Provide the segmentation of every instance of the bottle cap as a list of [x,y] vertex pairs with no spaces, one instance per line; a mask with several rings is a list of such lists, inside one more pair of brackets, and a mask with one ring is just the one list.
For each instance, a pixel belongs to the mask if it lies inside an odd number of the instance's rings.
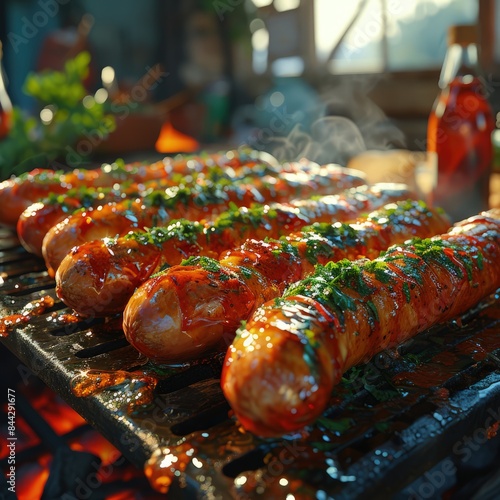
[[476,25],[455,25],[449,27],[448,34],[448,45],[459,44],[457,45],[465,46],[478,43],[478,33]]

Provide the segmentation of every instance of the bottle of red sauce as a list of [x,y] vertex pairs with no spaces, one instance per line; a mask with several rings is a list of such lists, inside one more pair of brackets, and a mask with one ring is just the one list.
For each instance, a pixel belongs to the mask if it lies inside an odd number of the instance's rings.
[[437,170],[437,177],[432,196],[434,205],[443,207],[454,221],[461,220],[488,208],[490,174],[493,156],[492,135],[494,128],[494,118],[478,68],[477,26],[461,25],[451,27],[449,31],[448,47],[439,82],[441,92],[435,103],[428,122],[427,148],[428,160]]
[[2,46],[2,42],[0,40],[0,140],[7,136],[9,132],[10,128],[11,117],[12,111],[12,105],[6,90],[3,74],[2,58],[3,54]]

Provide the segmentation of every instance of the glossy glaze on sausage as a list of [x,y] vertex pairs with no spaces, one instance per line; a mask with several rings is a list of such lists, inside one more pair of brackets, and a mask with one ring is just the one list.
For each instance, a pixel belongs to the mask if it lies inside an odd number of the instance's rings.
[[[60,264],[56,277],[56,289],[59,296],[65,303],[80,313],[103,316],[123,311],[133,291],[154,273],[164,268],[179,264],[182,260],[192,256],[203,256],[218,258],[221,252],[237,246],[249,238],[257,239],[276,238],[299,230],[310,223],[353,220],[361,213],[381,206],[391,201],[404,199],[411,194],[403,185],[379,185],[348,190],[338,195],[283,204],[255,205],[251,208],[235,207],[223,213],[213,221],[203,224],[195,221],[177,220],[165,227],[130,234],[125,237],[90,241],[72,249]],[[108,300],[112,294],[113,301]]]
[[[167,179],[176,174],[187,175],[203,172],[206,168],[216,166],[226,171],[231,170],[238,172],[240,176],[250,173],[256,165],[266,165],[270,172],[282,171],[282,166],[269,154],[244,148],[236,150],[212,154],[188,155],[179,155],[148,164],[138,162],[126,164],[118,160],[111,164],[105,164],[97,169],[88,170],[84,169],[65,170],[38,169],[4,181],[0,183],[0,224],[15,228],[19,217],[30,205],[52,194],[62,194],[71,189],[83,187],[109,187],[126,182],[139,184],[149,181]],[[300,167],[307,169],[317,167],[317,165],[304,160],[301,165],[291,165],[287,170],[294,171]]]
[[[297,177],[301,167],[312,173],[324,183],[349,181],[348,176],[338,176],[339,167],[328,166],[322,167],[318,165],[301,162],[279,166],[256,162],[258,157],[242,154],[228,158],[229,152],[221,158],[214,155],[206,156],[205,165],[191,157],[184,158],[184,164],[179,160],[172,162],[168,171],[169,162],[165,159],[161,164],[165,169],[164,176],[147,180],[147,175],[154,177],[153,172],[160,170],[150,165],[144,167],[144,172],[137,166],[134,170],[109,166],[110,173],[105,173],[102,166],[99,177],[94,181],[109,184],[114,179],[113,187],[88,187],[84,185],[72,188],[62,193],[56,192],[30,206],[22,212],[17,223],[17,233],[22,245],[30,252],[42,257],[42,244],[45,234],[55,225],[82,208],[90,209],[109,203],[146,196],[149,192],[174,186],[192,186],[206,182],[240,182],[243,178],[256,177],[269,177],[279,172],[287,176]],[[182,167],[186,173],[182,176]]]
[[375,256],[390,245],[416,235],[425,236],[442,233],[451,224],[441,211],[430,210],[423,202],[407,201],[394,205],[390,205],[350,224],[316,224],[280,240],[248,240],[239,248],[226,252],[219,261],[203,257],[186,260],[181,266],[175,266],[150,280],[135,292],[124,311],[124,331],[128,341],[141,352],[157,362],[170,363],[183,362],[201,355],[218,344],[228,345],[241,321],[247,320],[255,309],[266,301],[280,296],[287,286],[299,280],[312,271],[316,263],[349,258],[357,258],[363,255]]
[[88,210],[72,215],[49,230],[43,240],[42,252],[49,271],[53,276],[64,258],[74,246],[105,237],[123,236],[132,230],[156,226],[165,226],[174,219],[183,218],[194,221],[211,219],[233,205],[239,206],[249,206],[253,203],[265,203],[271,201],[281,201],[326,192],[338,192],[347,185],[359,186],[365,181],[350,171],[345,172],[337,167],[333,170],[325,166],[331,175],[325,177],[323,167],[318,171],[312,171],[307,175],[303,173],[288,173],[274,177],[269,175],[261,177],[249,176],[239,179],[219,178],[215,180],[205,179],[190,186],[181,184],[170,187],[163,191],[156,191],[137,201],[99,207],[95,210]]
[[399,344],[431,326],[451,319],[463,313],[500,287],[500,211],[492,210],[462,222],[443,235],[424,240],[418,239],[392,247],[378,259],[353,262],[345,261],[319,266],[313,274],[289,288],[282,299],[269,302],[257,310],[237,335],[227,354],[222,375],[222,388],[237,417],[246,429],[262,436],[276,436],[298,430],[314,421],[327,407],[333,386],[339,382],[343,373],[355,364],[365,362],[379,351]]
[[24,248],[29,252],[41,257],[43,240],[47,232],[54,226],[78,210],[93,208],[109,203],[122,201],[126,198],[138,196],[141,190],[137,184],[128,184],[117,189],[111,188],[76,188],[60,195],[54,194],[28,207],[20,216],[17,223],[17,235]]

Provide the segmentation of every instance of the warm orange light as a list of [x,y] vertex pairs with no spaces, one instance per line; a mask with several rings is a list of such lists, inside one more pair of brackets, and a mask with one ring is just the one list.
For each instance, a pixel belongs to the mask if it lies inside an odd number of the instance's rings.
[[[86,431],[71,439],[65,438],[68,445],[75,453],[84,451],[93,454],[101,460],[100,468],[96,459],[95,472],[99,481],[105,484],[120,480],[125,483],[135,478],[142,477],[143,472],[130,464],[122,463],[116,464],[117,460],[122,456],[120,451],[95,430],[88,427]],[[57,434],[62,435],[86,423],[84,419],[49,389],[45,388],[39,392],[29,391],[26,395],[33,407],[47,422]],[[53,457],[52,453],[44,453],[31,462],[21,462],[17,465],[16,478],[16,491],[19,500],[31,500],[35,498],[41,498],[48,478]],[[19,413],[16,423],[16,431],[19,436],[18,446],[20,451],[35,445],[41,441]],[[144,498],[142,493],[131,489],[106,497],[107,500],[124,500]],[[5,438],[0,437],[0,459],[5,458],[6,443]]]
[[57,395],[51,391],[46,390],[37,400],[32,402],[33,406],[50,425],[58,435],[63,435],[78,427],[86,423],[84,419],[70,407],[59,399]]
[[158,139],[155,145],[156,150],[160,153],[190,153],[198,150],[200,146],[198,142],[193,138],[175,129],[170,122],[167,121],[162,128]]
[[21,473],[23,480],[21,481],[17,481],[17,487],[16,492],[19,500],[31,500],[35,498],[41,498],[45,484],[49,476],[49,465],[42,465],[38,463],[32,463],[22,467]]
[[92,453],[100,458],[104,467],[116,461],[122,454],[107,440],[100,434],[94,431],[95,432],[89,432],[79,438],[74,442],[72,442],[70,446],[72,450]]

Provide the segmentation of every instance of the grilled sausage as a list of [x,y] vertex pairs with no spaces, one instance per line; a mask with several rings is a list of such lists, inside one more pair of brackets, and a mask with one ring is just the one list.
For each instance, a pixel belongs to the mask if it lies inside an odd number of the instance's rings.
[[[259,239],[276,238],[288,234],[314,222],[346,221],[354,218],[362,212],[381,206],[390,201],[407,198],[409,191],[400,185],[382,185],[348,190],[340,195],[323,197],[315,200],[304,200],[288,204],[255,205],[251,208],[234,208],[222,214],[213,221],[204,224],[182,220],[174,221],[165,228],[154,228],[145,232],[134,233],[121,238],[92,241],[73,248],[60,264],[56,277],[56,290],[62,300],[81,314],[104,316],[122,311],[134,290],[159,269],[172,266],[191,256],[205,256],[216,258],[224,251],[239,245],[249,238]],[[112,294],[113,301],[108,300]]]
[[416,235],[427,236],[440,233],[450,227],[447,218],[429,209],[422,202],[405,202],[397,206],[391,205],[351,224],[314,225],[281,241],[272,240],[261,241],[249,240],[240,248],[226,252],[220,261],[203,257],[189,260],[182,265],[173,267],[140,287],[130,300],[124,312],[124,332],[130,343],[145,355],[158,362],[182,362],[200,355],[226,340],[231,341],[237,328],[242,320],[247,320],[254,310],[266,301],[280,296],[286,286],[301,279],[312,270],[315,263],[357,257],[364,254],[375,255],[390,245]]
[[48,232],[43,241],[42,252],[50,274],[54,275],[63,259],[73,247],[89,241],[105,237],[122,236],[132,230],[155,226],[164,226],[173,219],[182,218],[190,220],[210,219],[226,210],[233,204],[240,206],[248,206],[255,202],[262,203],[274,200],[279,201],[326,191],[337,192],[340,186],[361,184],[364,180],[351,172],[345,173],[337,169],[328,179],[323,175],[323,171],[309,175],[289,173],[276,178],[271,176],[245,178],[233,181],[221,179],[216,182],[207,181],[190,187],[186,186],[168,188],[165,192],[158,191],[146,196],[142,203],[116,204],[105,212],[113,212],[113,220],[103,216],[103,208],[98,208],[102,213],[94,210],[76,214],[59,223]]
[[65,192],[74,185],[80,185],[89,186],[97,179],[98,175],[97,171],[76,170],[71,173],[65,174],[46,169],[36,169],[26,174],[0,183],[0,224],[6,225],[15,228],[19,217],[23,211],[31,205],[52,193],[60,194]]
[[[61,194],[73,188],[82,187],[111,187],[118,183],[128,182],[138,184],[153,180],[160,180],[170,177],[174,174],[187,175],[203,171],[210,166],[216,166],[226,170],[230,169],[237,170],[240,176],[251,172],[254,167],[259,164],[266,165],[271,172],[282,171],[281,167],[276,160],[269,154],[242,148],[237,151],[229,151],[225,153],[207,154],[196,156],[185,156],[179,155],[172,158],[167,157],[160,161],[150,164],[133,163],[125,165],[119,162],[104,165],[100,168],[93,170],[77,169],[68,172],[45,169],[36,169],[18,177],[12,178],[0,183],[0,224],[16,227],[19,216],[33,203],[38,202],[52,193]],[[290,171],[294,171],[299,168],[313,168],[318,165],[305,161],[290,167]]]
[[47,232],[54,226],[76,211],[82,209],[96,208],[104,204],[122,201],[124,198],[138,196],[141,188],[136,184],[122,186],[118,189],[108,188],[76,188],[59,195],[53,194],[47,198],[28,207],[20,216],[17,223],[17,234],[21,243],[26,250],[41,257],[43,240]]
[[[192,186],[198,183],[219,181],[223,179],[227,182],[239,181],[246,176],[263,177],[279,171],[279,166],[272,166],[267,163],[256,163],[257,157],[241,154],[236,157],[228,152],[223,158],[215,155],[208,156],[204,164],[190,157],[184,158],[183,163],[179,160],[166,159],[159,163],[161,167],[153,165],[132,168],[114,168],[109,165],[102,167],[95,183],[109,184],[113,181],[113,187],[88,187],[84,185],[70,189],[62,193],[52,193],[46,198],[28,207],[20,216],[17,223],[17,232],[21,243],[30,252],[42,257],[42,245],[45,234],[55,225],[81,208],[95,208],[106,203],[122,201],[129,198],[145,196],[150,191],[181,185]],[[297,162],[283,166],[283,173],[299,172],[299,168],[304,168],[328,179],[328,174],[338,177],[339,167],[331,168]],[[338,182],[347,181],[348,177],[344,175]],[[154,179],[147,180],[148,175]],[[183,171],[189,175],[182,175]]]
[[444,322],[463,313],[500,286],[500,210],[484,213],[463,222],[441,236],[423,240],[417,239],[391,248],[382,256],[372,261],[367,260],[355,262],[345,261],[320,267],[312,275],[288,289],[282,300],[269,302],[257,310],[249,322],[241,328],[227,354],[222,375],[222,388],[237,417],[246,429],[263,436],[275,436],[298,430],[314,421],[326,408],[333,386],[339,382],[343,373],[355,364],[368,361],[375,353],[400,343],[437,323]]

